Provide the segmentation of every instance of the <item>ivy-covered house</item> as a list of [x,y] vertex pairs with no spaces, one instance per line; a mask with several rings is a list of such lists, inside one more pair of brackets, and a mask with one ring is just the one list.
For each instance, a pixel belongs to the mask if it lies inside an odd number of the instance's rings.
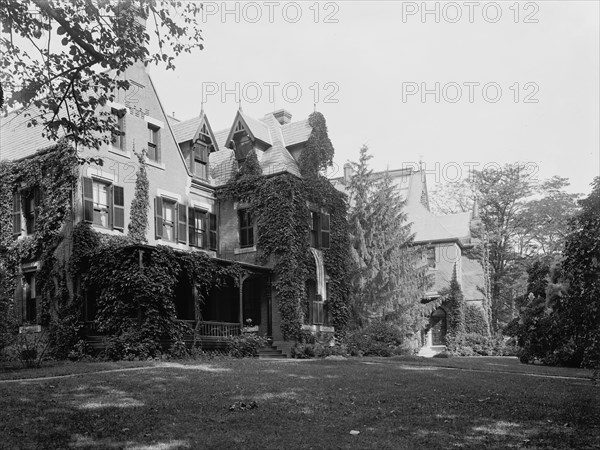
[[[489,303],[487,292],[488,286],[485,253],[476,234],[480,226],[477,204],[471,212],[455,214],[437,215],[429,209],[429,200],[425,175],[422,171],[408,167],[401,169],[387,171],[395,183],[405,203],[405,210],[408,221],[412,224],[411,230],[415,235],[413,244],[425,247],[423,263],[428,266],[433,283],[424,301],[438,306],[433,312],[428,326],[423,332],[423,348],[420,355],[428,355],[443,351],[446,339],[448,308],[444,301],[444,296],[450,285],[454,269],[467,306],[476,307],[481,311],[481,318],[487,322]],[[344,176],[330,180],[336,188],[344,193],[353,175],[352,165],[346,164],[344,168]],[[374,177],[382,177],[384,172],[373,172]]]
[[124,74],[133,88],[120,93],[105,107],[118,123],[110,142],[99,149],[72,148],[66,139],[53,143],[43,138],[39,127],[27,127],[28,114],[36,115],[33,109],[12,112],[0,122],[3,267],[8,267],[3,284],[15,291],[13,310],[29,331],[66,320],[83,333],[98,334],[141,333],[146,338],[180,340],[194,329],[197,336],[222,336],[241,333],[242,327],[250,327],[280,343],[295,340],[303,331],[327,337],[345,325],[348,315],[345,265],[348,251],[345,198],[317,171],[331,162],[333,148],[328,140],[323,116],[316,112],[308,119],[292,122],[290,113],[282,109],[255,120],[239,109],[230,127],[215,133],[204,110],[199,116],[183,122],[167,116],[145,67],[138,63]]

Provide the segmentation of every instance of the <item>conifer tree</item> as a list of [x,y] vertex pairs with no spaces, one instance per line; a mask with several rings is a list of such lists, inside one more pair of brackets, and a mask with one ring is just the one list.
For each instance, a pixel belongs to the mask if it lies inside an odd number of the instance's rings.
[[367,147],[363,146],[360,151],[359,163],[353,163],[356,172],[349,185],[351,202],[350,221],[352,252],[357,268],[352,279],[354,298],[353,304],[355,320],[360,327],[366,325],[370,319],[380,319],[396,323],[406,336],[416,333],[423,324],[424,315],[421,301],[424,297],[429,281],[426,268],[421,263],[421,250],[413,245],[413,237],[403,209],[405,205],[391,177],[387,171],[381,178],[376,178],[368,167],[368,162],[371,158]]
[[465,303],[463,294],[457,278],[457,268],[455,263],[453,270],[453,272],[447,297],[445,304],[448,310],[447,319],[448,333],[457,337],[462,336],[465,332]]

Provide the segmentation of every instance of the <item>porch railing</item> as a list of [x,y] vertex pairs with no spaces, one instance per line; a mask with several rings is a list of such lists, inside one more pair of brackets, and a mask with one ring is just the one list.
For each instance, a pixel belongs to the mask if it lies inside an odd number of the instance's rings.
[[[220,322],[210,321],[202,321],[198,323],[197,329],[198,335],[203,336],[207,336],[224,337],[234,335],[241,335],[241,327],[239,323]],[[192,321],[185,321],[189,325],[192,330],[195,329],[196,322]]]

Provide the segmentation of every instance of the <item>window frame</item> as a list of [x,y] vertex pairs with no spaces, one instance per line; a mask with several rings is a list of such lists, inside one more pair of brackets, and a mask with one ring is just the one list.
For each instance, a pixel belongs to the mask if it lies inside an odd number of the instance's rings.
[[116,115],[116,120],[115,129],[112,130],[111,135],[111,143],[112,147],[124,152],[125,150],[125,119],[126,109],[118,109],[113,107],[111,110],[111,114]]
[[313,209],[309,209],[309,216],[310,246],[316,249],[329,249],[331,244],[331,217],[329,213]]
[[[159,163],[161,162],[160,153],[160,127],[147,121],[148,136],[148,140],[147,144],[148,146],[148,150],[147,155],[149,160]],[[151,149],[153,149],[153,154],[151,150]]]
[[239,240],[240,248],[250,248],[255,245],[254,226],[254,219],[252,216],[252,214],[248,208],[238,209],[238,224]]
[[[125,227],[125,223],[124,188],[109,181],[92,177],[83,177],[82,183],[83,205],[83,221],[90,223],[95,227],[123,232]],[[94,197],[96,191],[95,186],[102,186],[106,187],[106,205],[99,203]],[[101,210],[97,205],[105,206],[107,220],[106,226],[95,221],[95,212]]]
[[427,247],[426,250],[426,259],[427,267],[431,269],[436,269],[436,251],[435,247]]

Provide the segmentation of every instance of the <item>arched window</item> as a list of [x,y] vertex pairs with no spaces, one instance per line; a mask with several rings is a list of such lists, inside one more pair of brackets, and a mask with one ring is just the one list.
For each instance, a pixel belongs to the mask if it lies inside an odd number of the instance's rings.
[[447,329],[447,319],[445,309],[441,308],[436,309],[431,316],[431,325],[432,341],[432,345],[445,345],[445,340]]

